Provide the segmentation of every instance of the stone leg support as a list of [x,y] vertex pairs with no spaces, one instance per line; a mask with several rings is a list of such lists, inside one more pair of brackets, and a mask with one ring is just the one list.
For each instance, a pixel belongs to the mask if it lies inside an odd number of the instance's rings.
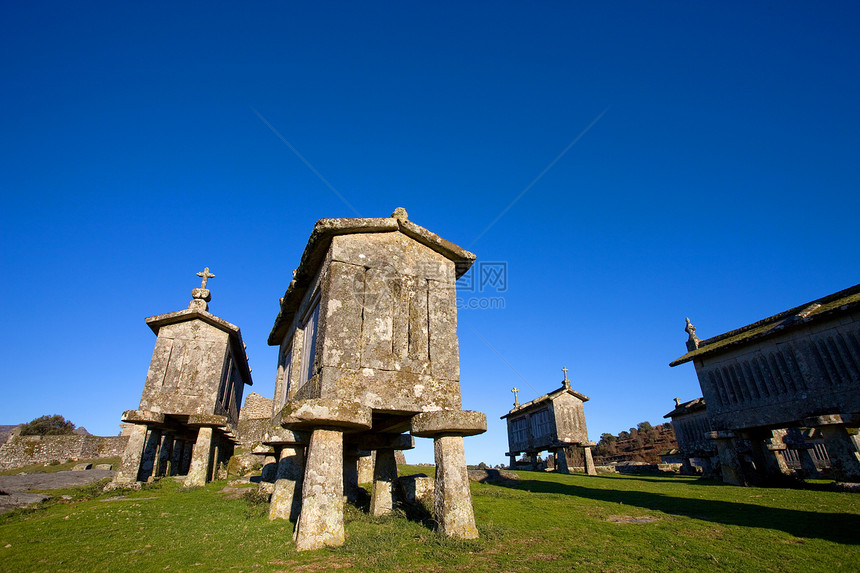
[[516,456],[514,455],[510,455],[512,456],[509,456],[510,461],[509,464],[509,469],[514,470],[516,467]]
[[128,484],[136,482],[140,468],[147,431],[147,426],[143,424],[135,424],[131,432],[124,452],[119,470],[116,474],[113,481],[117,484]]
[[569,474],[570,472],[567,453],[565,448],[558,448],[556,455],[556,472],[564,474]]
[[191,455],[191,461],[187,476],[184,482],[185,487],[200,486],[205,485],[209,472],[209,468],[212,451],[212,445],[213,429],[210,427],[200,427],[198,431],[198,436]]
[[740,459],[734,446],[733,438],[717,438],[715,440],[721,466],[722,481],[729,484],[747,486]]
[[137,478],[141,481],[147,481],[154,476],[161,438],[161,431],[150,427],[147,435],[140,467],[140,472]]
[[295,533],[296,546],[298,551],[318,549],[327,546],[338,546],[343,544],[345,538],[343,518],[344,501],[343,496],[343,432],[335,429],[314,429],[308,447],[302,495],[301,511]]
[[858,430],[854,428],[847,428],[843,425],[825,425],[820,427],[821,433],[824,439],[831,465],[831,470],[836,481],[843,482],[860,482],[860,451],[858,451]]
[[597,475],[596,469],[594,463],[590,446],[584,446],[583,449],[584,465],[585,473],[588,475],[593,476]]
[[359,460],[359,453],[354,446],[344,450],[343,466],[344,494],[348,502],[354,503],[358,501],[359,495],[359,470],[358,466]]
[[284,446],[281,450],[277,473],[269,511],[269,520],[282,519],[297,520],[301,507],[301,489],[304,466],[304,455],[303,448],[297,447]]
[[434,438],[434,449],[436,468],[434,499],[434,511],[439,531],[450,537],[465,539],[473,539],[478,537],[473,511],[462,436],[441,436]]
[[370,514],[373,516],[379,516],[387,514],[394,510],[394,490],[393,486],[397,476],[397,468],[394,449],[376,449],[376,460],[374,466],[374,471],[370,507]]
[[174,444],[174,440],[171,434],[164,433],[162,436],[162,440],[160,448],[160,452],[156,474],[158,476],[168,475],[170,461]]
[[261,480],[265,482],[274,482],[277,478],[278,468],[279,462],[274,455],[265,455],[263,461],[263,465],[261,473]]

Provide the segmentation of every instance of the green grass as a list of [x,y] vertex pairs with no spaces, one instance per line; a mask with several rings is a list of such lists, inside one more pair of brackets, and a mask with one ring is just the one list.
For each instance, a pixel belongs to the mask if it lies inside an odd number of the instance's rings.
[[[5,571],[411,571],[618,571],[857,571],[860,560],[860,494],[810,489],[773,489],[732,487],[691,478],[608,475],[594,476],[517,472],[524,479],[511,487],[472,483],[473,502],[481,540],[459,541],[443,538],[403,513],[376,519],[349,505],[345,517],[348,538],[344,547],[297,553],[291,541],[292,523],[266,519],[267,506],[250,496],[230,500],[219,492],[225,481],[185,491],[175,480],[165,480],[136,492],[115,492],[64,502],[48,502],[41,507],[0,516],[0,570]],[[401,467],[402,473],[432,473],[433,467]],[[127,499],[107,501],[121,493]]]
[[53,473],[61,471],[71,470],[75,466],[82,463],[92,463],[94,467],[97,464],[111,464],[114,469],[118,468],[121,462],[121,457],[113,457],[109,458],[105,458],[85,459],[70,461],[61,464],[53,462],[34,464],[18,468],[8,470],[0,471],[0,475],[15,475],[23,473]]

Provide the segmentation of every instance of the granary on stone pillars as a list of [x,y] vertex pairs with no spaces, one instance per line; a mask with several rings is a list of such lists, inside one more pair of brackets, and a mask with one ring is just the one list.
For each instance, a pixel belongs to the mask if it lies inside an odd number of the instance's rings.
[[461,410],[455,281],[474,263],[475,255],[409,221],[405,210],[397,209],[390,218],[324,219],[317,222],[284,297],[268,343],[280,347],[275,399],[281,428],[263,441],[276,448],[279,464],[269,516],[296,519],[295,539],[299,551],[344,543],[343,501],[354,496],[358,486],[358,460],[361,452],[375,452],[370,512],[377,516],[391,511],[394,503],[395,451],[413,448],[413,436],[433,438],[436,466],[434,511],[439,530],[452,537],[475,538],[478,534],[475,526],[462,438],[486,431],[486,419],[483,413]]
[[589,475],[596,475],[591,449],[596,444],[588,440],[583,404],[590,398],[572,389],[567,373],[568,369],[563,367],[564,377],[561,387],[532,401],[522,404],[518,400],[518,388],[512,390],[515,396],[514,407],[500,419],[507,419],[509,450],[506,454],[510,457],[510,468],[515,469],[518,456],[525,455],[532,469],[538,470],[537,461],[540,453],[546,451],[553,454],[556,472],[569,473],[570,460],[581,458],[585,471]]
[[860,482],[860,292],[860,284],[712,338],[701,340],[687,318],[687,352],[669,366],[693,362],[707,409],[707,415],[711,428],[708,437],[714,444],[723,482],[740,485],[764,482],[791,473],[790,454],[795,451],[803,477],[816,475],[815,453],[829,457],[832,475],[837,481]]
[[206,286],[208,279],[214,277],[207,268],[198,274],[202,279],[201,287],[192,290],[193,298],[187,309],[144,319],[157,338],[138,409],[125,411],[121,419],[131,426],[126,428],[129,438],[120,468],[114,479],[113,485],[128,485],[166,475],[186,475],[185,486],[203,485],[215,476],[219,465],[226,462],[232,454],[244,386],[252,383],[244,344],[238,327],[208,312],[211,295]]

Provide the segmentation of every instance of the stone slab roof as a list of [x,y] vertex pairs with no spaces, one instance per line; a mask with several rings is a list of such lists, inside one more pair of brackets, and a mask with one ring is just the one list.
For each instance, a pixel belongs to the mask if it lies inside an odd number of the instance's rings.
[[239,327],[230,323],[225,320],[206,311],[190,308],[170,313],[148,317],[144,320],[157,336],[161,327],[168,325],[198,319],[227,333],[231,342],[234,357],[240,369],[245,384],[252,385],[251,371],[247,361],[246,347],[243,341]]
[[513,408],[506,414],[500,417],[500,419],[505,419],[515,414],[523,412],[530,409],[536,409],[553,400],[565,393],[569,394],[584,402],[589,401],[588,397],[572,389],[562,385],[560,388],[552,392],[541,396],[531,401],[519,405]]
[[324,260],[333,237],[339,235],[366,233],[400,232],[446,257],[456,264],[456,278],[460,278],[469,269],[476,258],[474,254],[403,217],[391,217],[385,218],[355,218],[321,219],[316,222],[293,278],[281,302],[280,310],[268,339],[268,345],[279,345],[286,329],[290,326],[300,303]]
[[860,284],[780,313],[735,330],[701,341],[698,348],[689,352],[669,364],[673,367],[701,357],[727,351],[762,339],[778,335],[788,330],[801,327],[810,323],[825,320],[839,314],[860,309]]
[[693,400],[679,404],[675,409],[663,416],[665,418],[670,418],[695,412],[706,409],[706,405],[703,397],[700,397]]

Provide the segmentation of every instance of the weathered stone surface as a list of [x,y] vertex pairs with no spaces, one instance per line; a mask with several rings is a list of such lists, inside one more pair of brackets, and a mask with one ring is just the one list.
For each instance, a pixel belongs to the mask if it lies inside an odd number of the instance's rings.
[[419,414],[412,418],[412,435],[420,437],[432,437],[444,435],[459,436],[468,436],[480,434],[486,431],[486,415],[477,411],[443,410],[444,411],[426,412]]
[[372,421],[370,408],[365,407],[357,402],[347,402],[342,400],[323,398],[289,402],[281,412],[281,425],[291,429],[311,429],[322,426],[335,427],[347,429],[364,430],[370,429]]
[[220,427],[222,428],[227,426],[228,420],[226,416],[210,414],[196,414],[188,416],[187,424],[190,426],[199,426]]
[[136,423],[129,433],[126,449],[124,451],[120,468],[113,480],[115,484],[129,484],[137,481],[143,453],[147,431],[146,425]]
[[146,410],[128,410],[123,412],[121,419],[125,422],[140,424],[163,424],[165,419],[162,413]]
[[92,469],[93,465],[92,463],[81,463],[73,466],[71,471],[84,471]]
[[459,436],[442,436],[434,439],[434,450],[436,466],[436,473],[434,497],[434,513],[439,531],[448,536],[463,539],[473,539],[479,537],[475,524],[463,445],[463,438]]
[[396,450],[406,450],[414,448],[414,438],[408,434],[364,434],[359,437],[358,446],[361,450],[375,450],[384,448]]
[[198,435],[193,450],[190,468],[184,482],[185,487],[204,486],[208,479],[210,471],[209,463],[212,452],[212,439],[213,431],[212,427],[205,426],[201,426],[198,431]]
[[489,469],[484,470],[480,469],[473,470],[468,470],[468,480],[483,483],[500,483],[502,484],[520,480],[520,476],[514,472],[509,470]]
[[397,468],[393,449],[378,449],[376,455],[376,459],[374,467],[373,485],[371,493],[370,514],[373,516],[380,516],[390,513],[394,507],[394,481],[397,477]]
[[96,464],[93,469],[100,470],[104,470],[108,471],[113,470],[113,468],[112,464]]
[[33,464],[41,464],[63,460],[74,459],[93,459],[103,457],[121,456],[125,450],[128,440],[128,436],[112,436],[108,437],[72,434],[74,435],[44,436],[26,436],[14,435],[9,437],[7,441],[0,446],[0,471],[17,468]]
[[435,480],[423,474],[416,474],[414,475],[398,477],[396,481],[396,488],[399,494],[405,502],[410,503],[422,502],[432,507],[434,497],[435,485]]
[[344,508],[342,463],[343,453],[343,435],[341,431],[324,429],[317,429],[313,431],[307,453],[306,467],[302,489],[302,506],[295,533],[296,546],[299,551],[316,549],[326,546],[335,546],[342,545],[344,541],[343,506]]

